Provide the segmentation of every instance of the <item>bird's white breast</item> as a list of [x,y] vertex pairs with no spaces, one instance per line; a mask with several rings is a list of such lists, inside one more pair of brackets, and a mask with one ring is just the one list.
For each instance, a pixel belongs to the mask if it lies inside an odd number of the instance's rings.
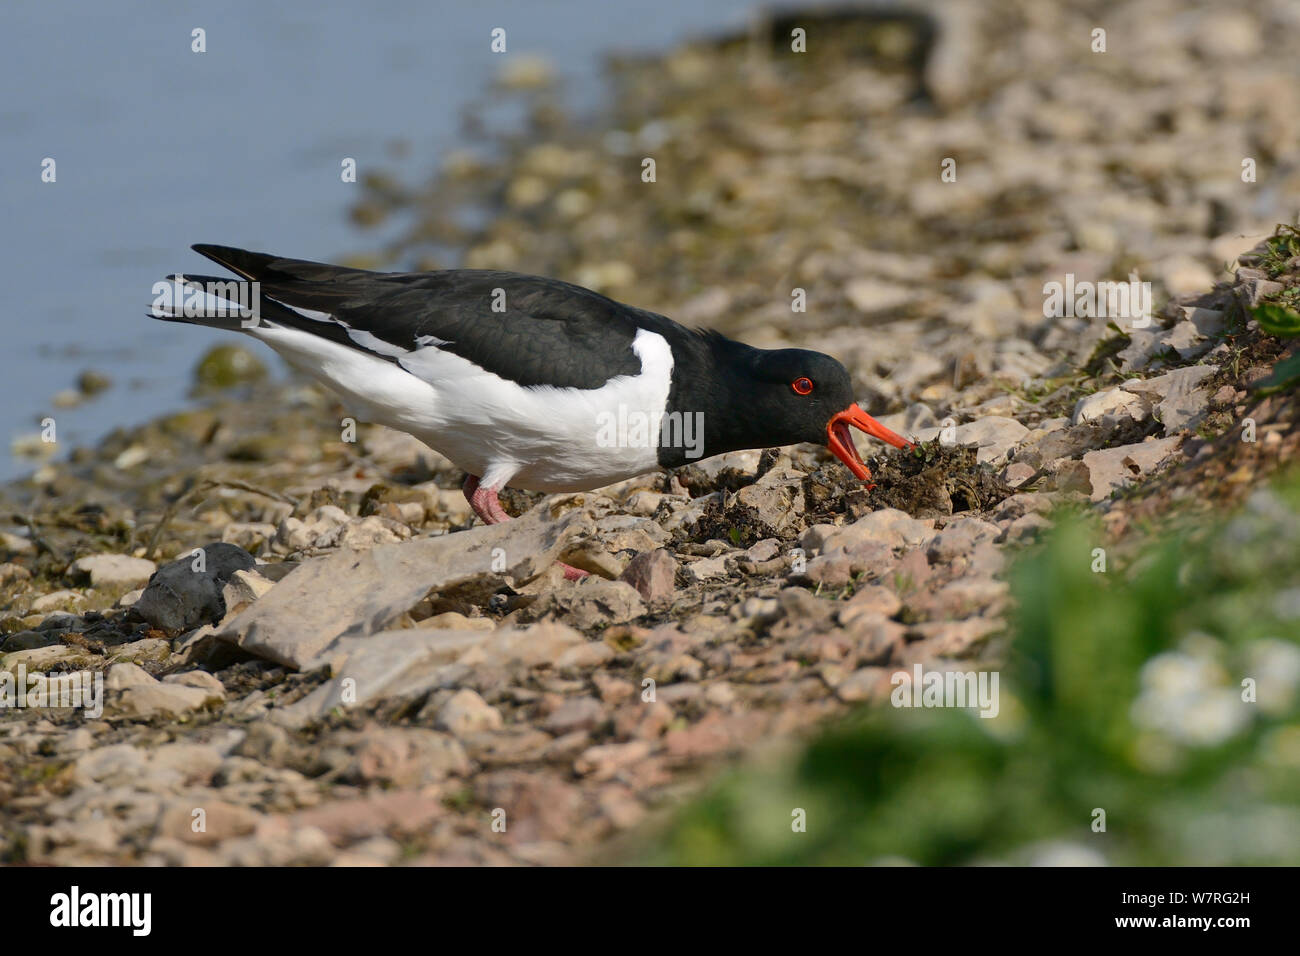
[[[661,334],[639,329],[632,346],[643,366],[637,375],[616,376],[597,389],[517,385],[431,343],[410,352],[390,346],[398,364],[302,331],[262,326],[247,331],[276,349],[291,365],[321,380],[341,395],[363,417],[413,434],[490,487],[511,486],[542,491],[586,490],[657,469],[658,421],[666,409],[673,366],[671,347]],[[646,419],[656,424],[646,432],[608,427],[611,413],[625,422]]]

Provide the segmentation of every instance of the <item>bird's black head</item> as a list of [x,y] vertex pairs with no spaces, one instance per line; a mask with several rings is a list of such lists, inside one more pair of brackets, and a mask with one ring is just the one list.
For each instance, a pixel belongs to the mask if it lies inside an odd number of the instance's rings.
[[804,442],[827,444],[827,426],[831,417],[855,404],[849,372],[839,361],[823,353],[799,349],[774,350],[754,350],[753,360],[748,370],[749,392],[746,403],[752,409],[751,417],[772,439],[765,444],[782,445]]
[[[861,480],[871,476],[857,452],[849,432],[850,425],[902,449],[911,444],[864,413],[854,400],[850,374],[839,361],[823,353],[798,349],[762,350],[717,336],[711,339],[713,374],[703,379],[716,384],[711,394],[696,397],[707,414],[704,423],[704,457],[729,451],[809,442],[825,445]],[[674,397],[673,407],[686,408],[690,397],[685,392]]]

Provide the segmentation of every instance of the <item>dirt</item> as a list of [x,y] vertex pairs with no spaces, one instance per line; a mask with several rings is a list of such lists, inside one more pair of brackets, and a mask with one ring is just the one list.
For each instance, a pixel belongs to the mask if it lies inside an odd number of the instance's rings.
[[918,518],[939,517],[965,512],[979,512],[990,510],[1015,492],[990,465],[978,463],[976,449],[965,446],[945,446],[938,439],[918,445],[912,450],[872,459],[868,462],[875,483],[868,488],[866,509],[896,508]]

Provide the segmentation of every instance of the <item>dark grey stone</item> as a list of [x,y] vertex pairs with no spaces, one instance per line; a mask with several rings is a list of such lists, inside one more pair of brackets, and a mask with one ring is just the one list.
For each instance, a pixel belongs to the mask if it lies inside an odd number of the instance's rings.
[[226,610],[221,591],[236,570],[252,570],[257,565],[252,555],[236,545],[218,542],[205,546],[202,570],[194,570],[197,557],[192,551],[158,569],[149,580],[140,598],[132,607],[148,623],[172,636],[205,624],[219,622]]

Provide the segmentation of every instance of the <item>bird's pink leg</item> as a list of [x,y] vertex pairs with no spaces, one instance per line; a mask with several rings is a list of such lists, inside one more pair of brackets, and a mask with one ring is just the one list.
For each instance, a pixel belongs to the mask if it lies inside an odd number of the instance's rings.
[[463,486],[463,492],[475,514],[486,524],[492,525],[505,522],[510,520],[509,515],[505,513],[499,502],[498,495],[494,489],[480,487],[478,476],[468,475]]
[[[510,521],[510,517],[501,506],[495,489],[481,487],[479,476],[467,475],[463,488],[463,492],[473,511],[485,524],[492,525]],[[587,577],[589,573],[560,562],[566,580],[578,580]]]

